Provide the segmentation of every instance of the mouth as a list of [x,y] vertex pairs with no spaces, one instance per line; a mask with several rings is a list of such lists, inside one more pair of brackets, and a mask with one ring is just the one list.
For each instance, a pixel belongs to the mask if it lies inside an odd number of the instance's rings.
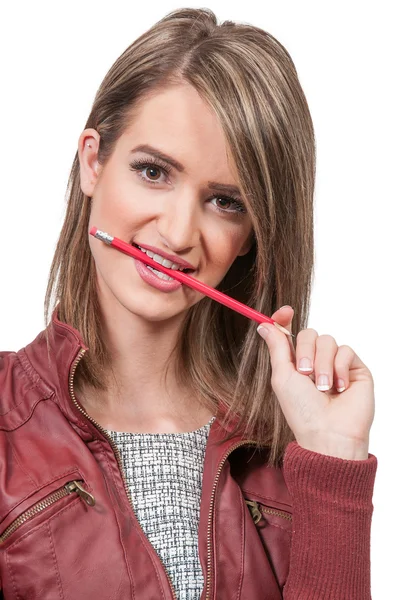
[[[187,274],[191,274],[195,272],[195,270],[193,269],[187,268],[183,268],[179,266],[176,267],[177,263],[173,263],[174,266],[173,266],[172,270],[177,270]],[[133,242],[130,244],[139,250],[144,254],[147,254],[135,243]],[[170,267],[169,267],[170,269],[172,268]],[[154,261],[157,262],[159,261]]]

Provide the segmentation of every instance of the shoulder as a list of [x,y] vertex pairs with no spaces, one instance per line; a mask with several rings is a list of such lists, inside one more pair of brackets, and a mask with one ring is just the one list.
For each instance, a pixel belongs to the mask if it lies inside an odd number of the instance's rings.
[[0,430],[11,430],[17,428],[29,418],[35,405],[42,399],[48,398],[52,392],[39,376],[31,364],[27,356],[24,348],[18,351],[0,351]]

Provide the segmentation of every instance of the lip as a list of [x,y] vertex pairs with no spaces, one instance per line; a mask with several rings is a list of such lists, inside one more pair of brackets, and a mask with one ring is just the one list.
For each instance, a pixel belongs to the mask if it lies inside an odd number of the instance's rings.
[[182,283],[174,279],[170,280],[165,280],[160,278],[156,275],[149,269],[148,269],[144,263],[134,258],[134,262],[136,269],[141,277],[145,282],[149,284],[153,287],[158,289],[164,292],[171,292],[176,290],[182,287]]
[[196,270],[196,267],[190,263],[174,255],[171,255],[160,249],[152,246],[136,242],[130,242],[143,248],[161,256],[164,258],[173,262],[185,269],[189,269]]

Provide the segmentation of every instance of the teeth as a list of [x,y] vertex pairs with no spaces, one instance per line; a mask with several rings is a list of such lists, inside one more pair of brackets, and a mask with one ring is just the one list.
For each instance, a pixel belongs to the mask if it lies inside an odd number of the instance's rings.
[[159,255],[155,254],[153,256],[153,260],[164,266],[168,268],[170,268],[173,263],[172,261],[166,259]]
[[146,267],[156,274],[161,279],[173,281],[174,279],[159,271],[153,268],[148,265],[146,265]]
[[[139,246],[137,247],[141,248],[139,249],[145,253],[155,261],[160,264],[168,268],[170,268],[174,270],[178,270],[183,271],[184,268],[175,263],[156,254],[148,250],[144,249]],[[157,273],[161,273],[158,270]]]

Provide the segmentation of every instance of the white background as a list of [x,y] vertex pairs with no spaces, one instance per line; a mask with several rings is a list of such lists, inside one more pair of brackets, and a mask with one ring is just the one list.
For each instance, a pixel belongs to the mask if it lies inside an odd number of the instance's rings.
[[1,76],[1,129],[0,262],[1,266],[0,321],[0,350],[16,350],[30,342],[44,328],[43,303],[48,272],[64,214],[64,198],[69,170],[96,91],[108,69],[129,44],[171,10],[185,6],[211,8],[220,20],[229,19],[256,25],[270,32],[286,47],[294,61],[311,110],[317,138],[317,172],[315,216],[316,268],[309,327],[334,336],[338,344],[349,344],[370,368],[376,383],[376,417],[371,431],[370,450],[378,459],[372,527],[372,600],[384,600],[395,595],[397,521],[396,514],[396,465],[395,448],[397,417],[397,352],[396,347],[397,233],[397,35],[392,2],[337,1],[331,2],[226,2],[210,0],[205,4],[162,2],[141,3],[114,0],[108,3],[88,0],[81,2],[10,2],[2,11],[2,30],[0,38]]

